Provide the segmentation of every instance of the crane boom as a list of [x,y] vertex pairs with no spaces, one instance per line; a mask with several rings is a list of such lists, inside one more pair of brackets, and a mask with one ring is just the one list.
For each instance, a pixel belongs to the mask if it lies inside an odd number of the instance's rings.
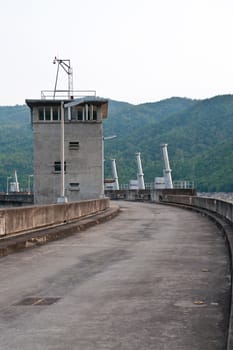
[[172,169],[171,171],[169,160],[167,148],[168,145],[166,144],[161,144],[162,152],[163,152],[164,164],[165,168],[164,170],[164,174],[165,184],[166,188],[168,188],[172,189],[173,187],[172,177],[171,175]]

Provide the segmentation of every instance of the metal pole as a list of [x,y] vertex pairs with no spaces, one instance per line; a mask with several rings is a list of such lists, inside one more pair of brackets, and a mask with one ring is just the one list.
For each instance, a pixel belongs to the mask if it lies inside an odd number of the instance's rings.
[[[59,67],[59,63],[57,67],[56,79],[55,83],[54,92],[53,99],[55,99],[57,84],[58,79]],[[54,62],[55,64],[55,61]]]
[[7,190],[6,194],[8,195],[9,194],[8,189],[9,185],[8,184],[8,180],[12,178],[13,177],[7,177]]
[[60,196],[57,200],[58,203],[62,203],[67,202],[67,198],[65,196],[65,176],[64,157],[64,101],[62,101],[61,104],[61,147],[60,151],[61,165],[61,183],[60,192]]
[[110,140],[116,138],[116,135],[111,135],[113,136],[104,137],[103,135],[102,140],[102,187],[101,191],[100,198],[105,198],[104,187],[104,160],[105,162],[104,157],[104,141],[106,140]]
[[104,137],[102,137],[102,184],[101,189],[100,198],[105,198],[104,187]]
[[64,197],[65,193],[64,188],[64,102],[61,102],[61,194],[60,192],[61,197]]
[[73,73],[72,69],[70,65],[70,61],[69,59],[68,75],[68,98],[73,98]]
[[34,176],[32,175],[28,175],[28,194],[32,193],[31,192],[31,189],[30,178]]
[[30,194],[30,175],[28,175],[28,194]]

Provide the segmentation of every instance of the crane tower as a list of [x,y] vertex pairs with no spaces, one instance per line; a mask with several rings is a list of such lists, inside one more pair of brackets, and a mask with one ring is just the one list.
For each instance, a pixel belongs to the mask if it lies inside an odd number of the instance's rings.
[[171,175],[172,169],[171,171],[169,160],[167,148],[168,145],[166,144],[162,144],[161,146],[163,154],[165,168],[164,171],[165,187],[171,189],[173,188],[172,176]]

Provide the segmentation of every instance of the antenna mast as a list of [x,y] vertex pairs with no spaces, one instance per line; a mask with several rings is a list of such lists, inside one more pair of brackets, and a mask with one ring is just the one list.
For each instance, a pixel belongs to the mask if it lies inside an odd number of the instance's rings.
[[68,97],[70,100],[73,96],[73,72],[70,64],[70,60],[68,59],[60,59],[55,56],[53,63],[54,64],[58,63],[57,70],[56,78],[55,82],[54,93],[53,97],[55,100],[55,96],[57,91],[57,87],[58,75],[60,66],[61,66],[68,76]]

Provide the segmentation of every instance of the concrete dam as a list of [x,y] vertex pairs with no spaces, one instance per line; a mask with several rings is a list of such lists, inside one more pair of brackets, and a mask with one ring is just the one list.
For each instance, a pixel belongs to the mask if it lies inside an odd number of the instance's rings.
[[107,199],[40,206],[1,209],[1,237],[0,241],[1,261],[1,296],[0,300],[1,320],[0,344],[3,349],[33,349],[54,349],[170,349],[178,350],[185,349],[232,349],[232,224],[233,216],[232,203],[210,198],[203,198],[191,195],[178,195],[168,191],[160,191],[157,202],[143,199],[110,201]]

